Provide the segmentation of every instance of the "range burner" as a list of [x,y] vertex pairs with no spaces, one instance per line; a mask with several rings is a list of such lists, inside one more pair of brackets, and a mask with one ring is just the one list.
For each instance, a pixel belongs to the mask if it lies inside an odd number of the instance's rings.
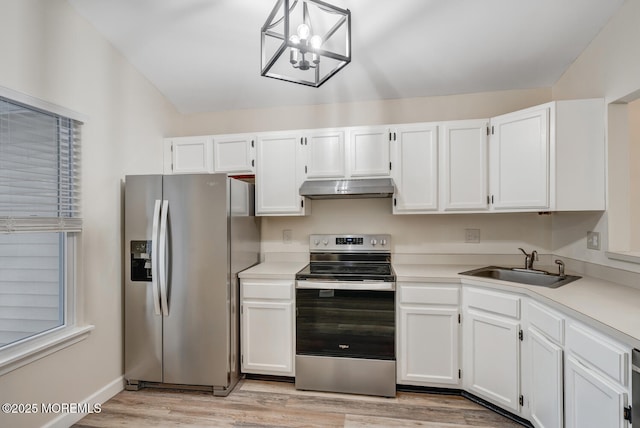
[[390,263],[335,263],[313,262],[297,273],[296,278],[300,280],[305,279],[339,280],[346,281],[364,281],[368,280],[377,281],[394,281],[395,279]]
[[395,275],[391,266],[390,253],[390,235],[310,235],[310,263],[296,275],[296,280],[349,281],[374,281],[395,282]]

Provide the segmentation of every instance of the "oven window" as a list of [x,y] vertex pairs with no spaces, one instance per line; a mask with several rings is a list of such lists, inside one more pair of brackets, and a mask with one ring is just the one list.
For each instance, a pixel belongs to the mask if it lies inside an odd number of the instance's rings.
[[296,325],[296,354],[301,355],[382,359],[391,360],[395,359],[395,291],[375,291],[296,289],[297,320]]

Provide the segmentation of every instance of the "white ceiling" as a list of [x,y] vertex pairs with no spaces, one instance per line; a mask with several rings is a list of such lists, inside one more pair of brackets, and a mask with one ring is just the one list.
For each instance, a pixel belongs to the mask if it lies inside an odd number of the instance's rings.
[[190,113],[237,109],[429,96],[501,90],[551,87],[588,45],[625,0],[328,0],[334,5],[352,10],[352,62],[318,89],[260,76],[260,29],[276,2],[272,0],[67,0],[183,113]]

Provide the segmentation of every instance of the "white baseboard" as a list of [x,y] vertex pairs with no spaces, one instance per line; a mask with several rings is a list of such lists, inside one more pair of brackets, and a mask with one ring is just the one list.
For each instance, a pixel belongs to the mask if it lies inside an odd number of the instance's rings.
[[[91,395],[80,401],[80,403],[86,403],[93,409],[97,403],[101,405],[120,392],[124,389],[124,377],[120,376]],[[67,428],[81,420],[81,419],[89,414],[85,412],[83,413],[62,413],[49,422],[42,426],[44,428]]]

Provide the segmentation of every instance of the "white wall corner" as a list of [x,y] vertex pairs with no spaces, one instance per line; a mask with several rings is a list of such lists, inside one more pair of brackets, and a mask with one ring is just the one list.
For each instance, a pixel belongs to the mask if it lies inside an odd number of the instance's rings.
[[[87,404],[90,409],[95,410],[95,414],[100,412],[102,404],[104,403],[124,389],[124,376],[120,376],[76,404]],[[52,420],[44,425],[43,428],[66,428],[71,426],[76,423],[89,414],[88,412],[80,413],[72,413],[62,413]]]

